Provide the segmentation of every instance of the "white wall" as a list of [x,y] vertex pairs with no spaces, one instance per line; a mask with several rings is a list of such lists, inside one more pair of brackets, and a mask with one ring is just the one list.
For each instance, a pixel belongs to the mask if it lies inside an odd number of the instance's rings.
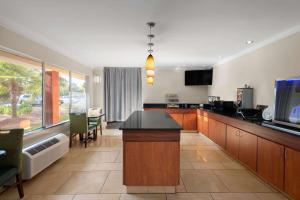
[[96,68],[95,70],[94,68],[93,74],[94,78],[95,76],[99,76],[100,78],[100,82],[98,83],[92,83],[94,84],[93,89],[93,106],[98,107],[100,107],[104,109],[104,77],[103,68]]
[[154,85],[150,86],[146,84],[145,70],[141,70],[143,71],[142,77],[143,75],[142,87],[143,103],[164,103],[166,102],[165,98],[165,94],[169,93],[173,93],[178,94],[180,102],[185,103],[203,103],[207,102],[208,86],[185,86],[184,79],[184,70],[166,69],[156,69],[156,72],[154,81]]
[[244,86],[245,83],[250,84],[254,89],[254,104],[272,105],[274,101],[274,83],[276,79],[300,76],[300,33],[298,33],[263,47],[226,63],[218,65],[214,67],[214,76],[213,85],[209,87],[209,94],[219,96],[225,100],[236,100],[236,88]]

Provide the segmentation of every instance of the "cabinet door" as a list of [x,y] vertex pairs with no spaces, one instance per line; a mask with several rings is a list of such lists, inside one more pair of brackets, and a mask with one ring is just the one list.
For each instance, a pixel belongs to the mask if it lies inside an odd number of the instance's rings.
[[227,125],[227,130],[226,145],[226,149],[234,158],[238,159],[239,147],[239,130],[231,126]]
[[208,130],[209,132],[208,128],[209,126],[208,121],[209,121],[207,116],[203,116],[202,120],[203,128],[202,126],[203,130],[202,133],[208,137]]
[[216,133],[217,125],[215,120],[211,119],[209,119],[209,120],[208,124],[209,122],[208,131],[209,129],[208,134],[208,136],[212,141],[216,142]]
[[221,147],[225,149],[226,143],[226,124],[216,121],[216,128],[215,132],[216,136],[216,143],[221,146]]
[[203,117],[201,115],[197,115],[197,128],[198,132],[202,133],[203,131],[203,123],[202,120],[203,122]]
[[258,138],[258,147],[257,172],[258,174],[267,181],[280,189],[283,189],[284,175],[284,148],[283,146],[267,140],[260,138]]
[[195,114],[184,114],[183,117],[183,129],[186,130],[197,130],[197,115]]
[[170,114],[170,115],[181,127],[183,124],[183,114]]
[[240,139],[239,144],[239,160],[255,171],[257,170],[256,163],[257,165],[257,136],[254,135],[240,130],[240,136],[239,134]]
[[285,192],[290,195],[290,196],[296,200],[299,200],[300,198],[300,152],[289,148],[286,148],[285,168]]

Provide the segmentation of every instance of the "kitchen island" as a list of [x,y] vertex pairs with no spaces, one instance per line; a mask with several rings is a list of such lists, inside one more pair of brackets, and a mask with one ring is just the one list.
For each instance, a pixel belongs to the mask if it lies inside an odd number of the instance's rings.
[[[167,113],[160,111],[135,111],[122,125],[119,129],[123,131],[123,184],[127,186],[127,192],[130,193],[140,192],[142,193],[153,192],[157,193],[162,192],[166,192],[171,193],[175,192],[175,186],[179,185],[180,173],[180,134],[181,126]],[[156,191],[153,189],[159,189]]]

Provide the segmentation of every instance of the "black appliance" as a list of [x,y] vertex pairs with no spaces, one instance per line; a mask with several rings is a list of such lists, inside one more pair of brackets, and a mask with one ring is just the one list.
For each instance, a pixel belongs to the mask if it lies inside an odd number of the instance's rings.
[[262,111],[264,110],[260,109],[238,109],[237,114],[241,116],[243,119],[251,121],[255,121],[259,122],[263,121],[262,115]]
[[185,71],[185,84],[186,86],[197,85],[212,85],[213,73],[213,69],[208,69],[210,70],[189,70]]
[[235,114],[236,112],[236,106],[233,101],[214,101],[213,104],[213,111],[215,112],[227,114]]

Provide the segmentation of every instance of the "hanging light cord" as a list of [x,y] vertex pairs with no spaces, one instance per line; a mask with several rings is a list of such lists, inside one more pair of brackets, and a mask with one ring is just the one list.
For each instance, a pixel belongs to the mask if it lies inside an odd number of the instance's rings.
[[148,51],[150,54],[154,52],[153,51],[152,46],[155,44],[153,43],[152,42],[152,38],[153,40],[154,36],[152,33],[152,29],[155,25],[155,23],[153,22],[148,22],[147,24],[149,27],[149,36],[148,34],[149,41],[148,45],[149,47]]

